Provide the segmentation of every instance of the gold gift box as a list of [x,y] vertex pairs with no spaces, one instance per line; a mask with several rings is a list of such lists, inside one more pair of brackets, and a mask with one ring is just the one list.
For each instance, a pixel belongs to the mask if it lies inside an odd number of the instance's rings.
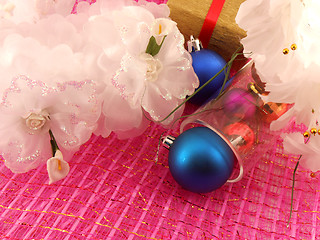
[[[241,4],[245,0],[225,0],[224,4],[213,33],[208,48],[213,50],[220,54],[225,60],[229,60],[233,53],[241,46],[240,41],[246,34],[244,30],[240,29],[238,25],[236,24],[235,19],[238,10]],[[189,40],[191,35],[198,37],[207,14],[213,0],[169,0],[167,3],[171,11],[171,19],[177,23],[187,42]]]

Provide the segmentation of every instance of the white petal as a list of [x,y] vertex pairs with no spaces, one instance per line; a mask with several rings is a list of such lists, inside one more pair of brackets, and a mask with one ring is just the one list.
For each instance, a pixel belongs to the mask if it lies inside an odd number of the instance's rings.
[[143,118],[142,109],[141,111],[140,103],[141,99],[135,106],[131,106],[127,100],[120,96],[120,92],[112,86],[108,86],[103,94],[105,100],[103,104],[103,109],[102,111],[105,117],[106,124],[105,127],[110,130],[115,131],[127,131],[139,127]]

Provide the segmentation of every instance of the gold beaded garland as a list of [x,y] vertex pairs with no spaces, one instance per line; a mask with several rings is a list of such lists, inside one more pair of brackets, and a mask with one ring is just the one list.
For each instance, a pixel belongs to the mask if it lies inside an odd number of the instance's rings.
[[286,55],[289,53],[289,49],[288,48],[284,48],[283,50],[283,54]]
[[293,50],[293,51],[297,49],[297,45],[296,44],[292,44],[291,46],[291,50]]
[[316,132],[317,134],[317,129],[315,128],[313,128],[309,131],[315,136]]
[[[291,43],[290,49],[294,51],[297,49],[297,46],[294,42],[292,45]],[[282,52],[283,52],[284,56],[285,55],[289,54],[289,50],[290,52],[289,48],[284,48]]]
[[309,138],[310,137],[310,133],[307,131],[302,135],[306,138]]
[[303,135],[305,138],[309,138],[310,137],[310,133],[314,135],[314,136],[318,133],[320,136],[320,129],[317,130],[316,128],[312,128],[311,128],[309,133],[309,131],[305,131],[303,134]]

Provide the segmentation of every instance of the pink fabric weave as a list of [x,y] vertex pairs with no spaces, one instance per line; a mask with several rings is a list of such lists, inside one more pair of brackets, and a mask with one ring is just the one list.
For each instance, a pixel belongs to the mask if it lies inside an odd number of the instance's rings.
[[[71,168],[69,176],[56,184],[49,185],[45,166],[24,174],[13,174],[1,162],[0,169],[0,239],[320,239],[319,201],[320,195],[320,177],[310,178],[310,173],[299,168],[297,172],[293,206],[294,210],[290,228],[286,226],[289,215],[291,195],[292,173],[298,157],[284,154],[280,138],[273,143],[273,150],[256,157],[260,159],[251,172],[238,183],[225,185],[220,189],[208,194],[195,194],[184,190],[176,184],[169,172],[167,160],[167,149],[160,148],[159,161],[155,163],[159,138],[164,129],[152,123],[141,137],[127,140],[118,140],[114,134],[105,139],[94,136],[76,153],[70,164]],[[171,131],[172,135],[178,136],[178,126]]]

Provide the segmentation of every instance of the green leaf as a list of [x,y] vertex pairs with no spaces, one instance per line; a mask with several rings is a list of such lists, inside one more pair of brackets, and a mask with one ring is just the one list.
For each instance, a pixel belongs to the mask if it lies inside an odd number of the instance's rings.
[[165,35],[160,45],[158,45],[154,36],[152,36],[149,41],[146,51],[146,53],[147,53],[153,56],[157,55],[159,52],[166,37]]

